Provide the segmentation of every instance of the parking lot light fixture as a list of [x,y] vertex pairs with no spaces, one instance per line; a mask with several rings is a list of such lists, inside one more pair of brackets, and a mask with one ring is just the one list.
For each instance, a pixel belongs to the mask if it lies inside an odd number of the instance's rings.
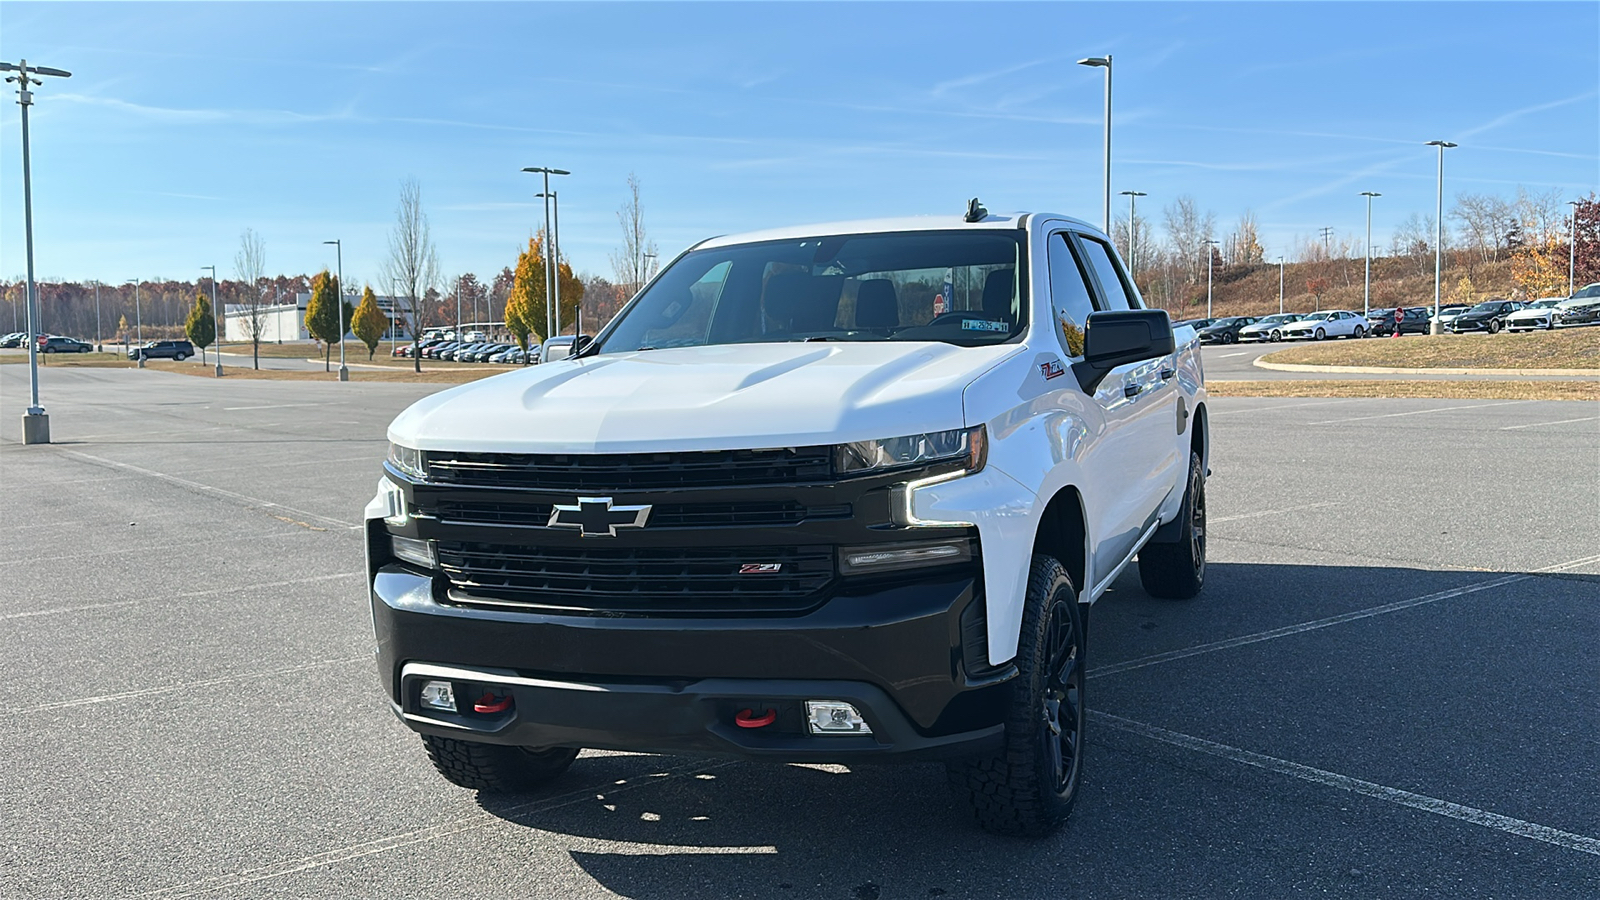
[[39,314],[35,281],[31,205],[31,170],[28,109],[32,102],[32,86],[44,84],[35,75],[70,77],[70,73],[63,70],[28,65],[24,59],[17,64],[0,62],[0,71],[15,72],[5,80],[17,84],[21,129],[24,196],[28,326],[27,340],[30,378],[30,403],[23,417],[24,444],[50,443],[48,417],[40,403],[37,363]]
[[1203,242],[1207,258],[1207,318],[1212,318],[1213,266],[1214,246],[1220,244],[1218,240],[1208,239]]
[[331,244],[336,246],[336,252],[338,279],[337,302],[341,329],[339,345],[340,351],[340,366],[338,372],[338,381],[347,382],[349,377],[345,356],[345,338],[346,324],[344,316],[345,305],[343,299],[345,285],[342,278],[342,244],[340,239],[322,242],[326,245]]
[[209,271],[211,276],[212,312],[214,333],[213,342],[215,349],[215,377],[222,378],[224,374],[221,358],[221,338],[222,332],[219,314],[216,279],[216,269],[213,265],[200,267],[202,271]]
[[1112,85],[1112,57],[1110,53],[1102,57],[1092,57],[1079,60],[1077,64],[1090,67],[1100,67],[1104,69],[1104,114],[1103,205],[1104,231],[1109,236],[1111,229],[1111,145]]
[[96,324],[96,352],[103,352],[102,325],[101,313],[100,290],[101,284],[97,278],[95,284]]
[[[556,277],[550,249],[552,241],[551,206],[547,196],[544,201],[544,234],[543,259],[545,276],[546,320],[545,338],[553,336],[553,328],[556,320],[553,314],[553,305],[549,302],[552,296],[552,284]],[[563,176],[572,174],[568,171],[547,167],[523,167],[522,172],[543,175],[543,192],[546,196],[550,193],[549,179],[551,175]]]
[[1364,315],[1370,315],[1371,261],[1372,257],[1370,244],[1371,238],[1371,211],[1373,198],[1381,196],[1378,192],[1365,191],[1360,194],[1367,198],[1366,205],[1365,272],[1364,301]]
[[1279,314],[1284,314],[1284,256],[1279,255],[1278,260],[1280,267]]
[[1145,192],[1126,190],[1119,193],[1129,197],[1129,205],[1130,213],[1128,229],[1129,238],[1128,245],[1128,260],[1129,276],[1132,277],[1136,272],[1135,227],[1135,201],[1137,197],[1148,196]]
[[[559,191],[550,191],[548,196],[550,201],[553,213],[552,228],[550,234],[550,241],[555,262],[553,298],[556,332],[561,332],[560,311],[560,296],[561,288],[559,278],[560,253],[559,246]],[[579,331],[575,330],[575,340]],[[541,199],[546,195],[540,194]],[[581,319],[581,308],[579,314]]]
[[1429,146],[1438,147],[1437,189],[1436,196],[1436,218],[1434,312],[1429,332],[1436,335],[1442,333],[1442,326],[1439,320],[1442,270],[1442,187],[1444,150],[1457,147],[1456,143],[1439,140],[1425,142]]

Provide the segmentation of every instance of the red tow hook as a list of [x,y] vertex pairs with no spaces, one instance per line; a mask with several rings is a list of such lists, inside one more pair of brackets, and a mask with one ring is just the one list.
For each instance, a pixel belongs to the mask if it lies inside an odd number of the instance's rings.
[[473,706],[474,712],[489,714],[501,712],[511,707],[513,700],[510,694],[498,699],[492,693],[486,692]]
[[757,717],[751,709],[744,709],[735,715],[735,724],[743,728],[761,728],[771,724],[777,719],[777,713],[775,709],[767,709],[764,715]]

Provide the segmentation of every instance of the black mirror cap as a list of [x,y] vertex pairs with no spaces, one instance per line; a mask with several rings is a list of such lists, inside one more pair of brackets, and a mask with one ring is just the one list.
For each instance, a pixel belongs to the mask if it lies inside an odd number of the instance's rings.
[[1084,359],[1072,367],[1085,393],[1093,393],[1108,373],[1118,366],[1165,356],[1175,352],[1175,340],[1170,319],[1166,311],[1157,309],[1098,311],[1088,315],[1084,331]]

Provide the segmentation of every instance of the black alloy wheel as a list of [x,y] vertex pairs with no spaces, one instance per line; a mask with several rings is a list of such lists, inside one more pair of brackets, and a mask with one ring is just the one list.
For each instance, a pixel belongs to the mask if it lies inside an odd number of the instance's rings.
[[1270,332],[1269,339],[1270,342],[1279,342],[1282,338],[1281,331],[1274,329]]
[[1046,664],[1046,679],[1042,712],[1044,723],[1042,734],[1055,792],[1069,802],[1078,785],[1086,711],[1083,702],[1084,656],[1080,651],[1076,599],[1057,599],[1052,607],[1047,627],[1047,645],[1050,649]]

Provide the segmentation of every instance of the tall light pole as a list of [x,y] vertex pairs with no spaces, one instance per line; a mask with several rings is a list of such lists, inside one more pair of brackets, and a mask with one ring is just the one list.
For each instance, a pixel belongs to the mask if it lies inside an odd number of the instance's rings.
[[[548,196],[553,212],[553,223],[550,235],[550,241],[555,262],[554,277],[554,309],[556,334],[561,332],[560,311],[560,297],[559,264],[560,260],[559,241],[559,204],[558,191],[550,191]],[[575,341],[577,335],[575,330]]]
[[1077,64],[1092,67],[1100,67],[1104,69],[1104,158],[1103,162],[1104,174],[1103,199],[1104,231],[1108,236],[1111,231],[1111,132],[1112,110],[1112,57],[1110,53],[1102,57],[1092,57],[1079,60]]
[[344,285],[342,277],[342,238],[322,242],[326,245],[336,245],[336,259],[338,282],[338,289],[336,293],[336,304],[338,308],[340,324],[340,336],[339,340],[340,356],[340,367],[338,371],[338,380],[345,383],[350,379],[346,363],[345,348],[346,324],[344,314],[345,304],[343,300],[344,292]]
[[1381,196],[1378,192],[1365,191],[1360,194],[1366,198],[1365,278],[1364,297],[1364,315],[1370,314],[1371,260],[1372,256],[1370,247],[1371,229],[1371,211],[1373,198]]
[[102,325],[101,311],[100,292],[101,283],[96,279],[95,285],[96,313],[96,352],[103,352]]
[[1214,253],[1213,248],[1219,241],[1208,239],[1203,242],[1207,258],[1207,318],[1212,318],[1212,288],[1213,284],[1212,271]]
[[1442,270],[1442,186],[1444,150],[1457,147],[1456,143],[1439,140],[1426,142],[1426,145],[1438,147],[1438,166],[1436,204],[1436,229],[1435,252],[1436,260],[1434,293],[1435,297],[1434,312],[1431,322],[1430,333],[1435,335],[1442,334],[1442,326],[1439,320]]
[[1280,304],[1279,314],[1284,314],[1284,258],[1281,254],[1278,258],[1280,266],[1280,286],[1279,295]]
[[212,307],[215,351],[215,376],[219,378],[225,376],[221,359],[221,343],[222,329],[218,309],[216,274],[215,265],[200,267],[202,271],[210,270],[211,278]]
[[1568,296],[1569,298],[1575,293],[1575,249],[1577,240],[1576,217],[1579,201],[1566,201],[1572,208],[1569,233],[1569,287]]
[[1148,196],[1145,192],[1126,190],[1119,193],[1128,197],[1130,213],[1128,231],[1129,238],[1128,245],[1129,259],[1128,263],[1130,277],[1136,273],[1136,258],[1135,239],[1136,235],[1135,222],[1135,201],[1137,197]]
[[551,253],[552,232],[550,199],[546,195],[550,194],[549,179],[550,175],[569,176],[569,171],[546,167],[523,167],[522,172],[542,174],[543,183],[545,238],[543,249],[545,278],[546,320],[546,340],[553,335],[553,328],[556,320],[553,313],[554,308],[550,301],[553,295],[552,284],[556,280]]
[[32,85],[43,85],[34,75],[47,75],[57,77],[70,77],[70,72],[44,67],[29,67],[24,59],[17,64],[0,62],[0,71],[16,72],[5,80],[18,85],[18,102],[21,108],[21,129],[24,189],[28,328],[27,340],[30,375],[30,404],[23,417],[24,444],[50,443],[49,419],[40,402],[37,363],[38,342],[37,337],[39,314],[35,281],[31,205],[31,170],[28,109],[32,102]]

